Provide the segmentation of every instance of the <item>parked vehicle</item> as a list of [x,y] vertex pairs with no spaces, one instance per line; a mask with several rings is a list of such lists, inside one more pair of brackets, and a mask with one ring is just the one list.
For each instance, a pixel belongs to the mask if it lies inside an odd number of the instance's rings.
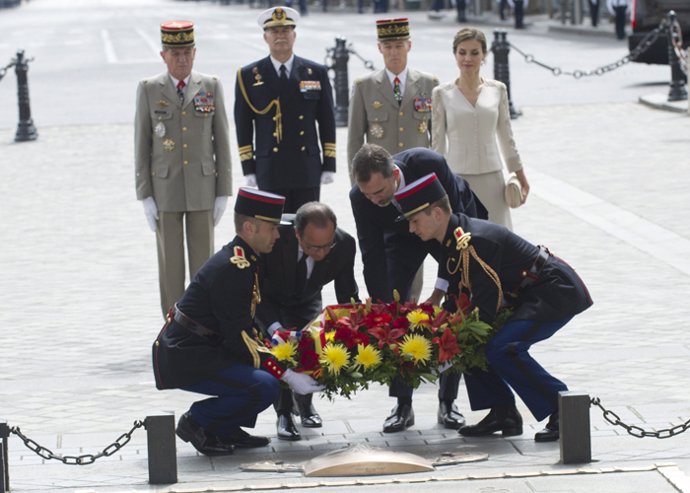
[[[632,34],[628,37],[629,48],[631,53],[645,36],[659,26],[661,22],[672,9],[676,14],[676,18],[682,29],[683,47],[687,49],[690,39],[690,0],[631,0],[631,16]],[[667,35],[662,35],[654,43],[637,58],[634,62],[653,64],[668,64],[668,48]]]

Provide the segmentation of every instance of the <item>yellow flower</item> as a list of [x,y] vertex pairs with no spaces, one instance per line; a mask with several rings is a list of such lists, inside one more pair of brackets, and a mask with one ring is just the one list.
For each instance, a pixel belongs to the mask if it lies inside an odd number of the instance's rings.
[[289,340],[289,341],[281,343],[271,348],[271,353],[275,356],[277,360],[282,361],[292,361],[297,351],[297,345],[295,341]]
[[373,368],[377,366],[381,363],[381,355],[379,350],[369,345],[365,346],[362,344],[358,344],[358,352],[354,362],[355,366],[361,367],[365,370]]
[[330,331],[325,333],[325,339],[327,343],[333,342],[335,337],[335,331]]
[[429,328],[431,319],[429,315],[421,309],[417,309],[407,314],[407,320],[409,321],[411,329],[416,329]]
[[339,374],[341,370],[349,364],[349,355],[345,346],[338,344],[328,343],[323,349],[323,351],[319,361],[320,361],[321,365],[327,369],[329,373],[335,375]]
[[432,348],[430,341],[421,335],[415,335],[407,334],[400,345],[400,348],[403,356],[410,356],[416,365],[417,363],[427,361],[431,358]]

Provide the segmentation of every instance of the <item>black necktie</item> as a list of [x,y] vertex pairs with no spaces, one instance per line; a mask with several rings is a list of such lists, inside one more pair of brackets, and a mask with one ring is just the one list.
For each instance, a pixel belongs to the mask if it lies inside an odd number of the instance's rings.
[[281,65],[279,69],[280,75],[280,79],[281,83],[286,83],[288,80],[287,74],[287,70],[284,64],[281,64]]
[[295,289],[297,293],[303,292],[306,285],[307,275],[307,262],[306,264],[307,255],[303,253],[301,259],[297,263],[296,270],[295,285]]

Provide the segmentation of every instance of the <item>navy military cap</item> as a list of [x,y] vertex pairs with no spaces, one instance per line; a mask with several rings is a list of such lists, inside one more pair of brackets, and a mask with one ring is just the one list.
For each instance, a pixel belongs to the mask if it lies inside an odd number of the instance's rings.
[[238,192],[234,210],[236,213],[273,223],[280,223],[284,205],[286,200],[283,196],[252,188],[247,188],[241,187]]
[[424,210],[432,204],[447,195],[436,174],[431,173],[407,185],[394,194],[394,198],[402,215],[399,219],[408,219],[413,215]]

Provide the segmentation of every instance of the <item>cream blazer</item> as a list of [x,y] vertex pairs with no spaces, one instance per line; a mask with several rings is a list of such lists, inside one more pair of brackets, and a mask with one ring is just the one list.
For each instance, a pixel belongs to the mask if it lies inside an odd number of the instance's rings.
[[501,82],[493,80],[483,80],[484,84],[481,90],[475,106],[471,105],[453,81],[438,85],[432,92],[432,149],[445,156],[449,165],[454,172],[462,175],[469,174],[482,174],[501,170],[504,160],[510,173],[523,168],[513,137],[511,125],[506,86]]

